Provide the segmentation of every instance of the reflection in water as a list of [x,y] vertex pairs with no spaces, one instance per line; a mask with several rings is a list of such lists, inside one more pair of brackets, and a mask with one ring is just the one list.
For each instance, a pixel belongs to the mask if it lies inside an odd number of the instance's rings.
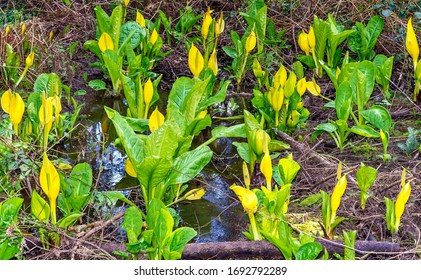
[[[231,174],[241,174],[241,169],[230,139],[219,139],[212,148],[215,152],[214,160],[204,169],[199,177],[202,186],[206,188],[206,193],[203,199],[177,205],[184,226],[193,227],[199,233],[195,242],[229,241],[243,239],[242,231],[247,230],[247,217],[228,187],[237,181]],[[128,176],[125,172],[124,163],[126,156],[120,147],[116,147],[112,142],[117,138],[112,126],[108,127],[108,121],[104,109],[104,105],[116,108],[115,100],[110,104],[104,104],[102,100],[91,107],[85,131],[83,130],[84,135],[79,135],[79,144],[71,149],[77,156],[77,161],[89,163],[93,170],[94,179],[99,177],[96,188],[102,191],[124,189],[139,185],[137,180]],[[105,131],[108,139],[104,139],[103,131]]]

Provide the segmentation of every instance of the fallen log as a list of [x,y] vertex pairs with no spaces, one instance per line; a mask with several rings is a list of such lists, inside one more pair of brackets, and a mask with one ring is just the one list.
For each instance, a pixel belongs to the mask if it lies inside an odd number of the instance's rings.
[[[268,241],[233,241],[223,242],[193,243],[187,244],[182,255],[182,259],[187,260],[240,260],[263,259],[267,260],[280,259],[284,258],[278,249]],[[78,255],[85,256],[87,251],[94,252],[102,251],[108,253],[111,258],[114,251],[125,251],[126,247],[124,243],[110,242],[89,242],[82,239],[75,239],[73,240],[67,240],[67,245],[62,248],[55,248],[56,253],[62,250],[74,256],[78,259]],[[357,256],[372,255],[394,255],[401,254],[399,244],[389,242],[371,241],[355,241],[355,251]],[[316,240],[328,251],[330,255],[337,253],[343,256],[344,246],[343,241],[329,240],[320,238]],[[25,237],[26,248],[30,251],[36,247],[43,248],[39,238],[32,236]],[[138,259],[146,259],[145,255],[139,254]]]
[[[213,260],[236,259],[283,259],[283,257],[279,250],[273,245],[267,241],[234,241],[232,242],[193,243],[191,243],[186,245],[185,249],[182,256],[183,259],[199,260],[215,259]],[[355,251],[357,256],[362,256],[367,254],[372,255],[372,254],[381,255],[399,254],[400,246],[399,244],[389,242],[367,241],[355,241]],[[331,254],[337,253],[343,255],[344,247],[343,241],[320,239],[316,240],[321,243],[324,248]]]

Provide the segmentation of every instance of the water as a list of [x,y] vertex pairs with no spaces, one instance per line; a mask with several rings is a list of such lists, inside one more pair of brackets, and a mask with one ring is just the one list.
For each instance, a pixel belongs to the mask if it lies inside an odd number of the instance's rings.
[[[214,152],[214,156],[212,160],[196,179],[190,182],[190,186],[206,188],[206,193],[202,199],[185,203],[179,203],[176,208],[180,215],[182,221],[182,225],[194,228],[198,234],[195,242],[233,241],[244,238],[241,232],[247,229],[247,216],[243,211],[235,196],[228,188],[233,184],[240,181],[231,174],[241,174],[241,164],[230,139],[220,139],[210,145]],[[76,144],[68,148],[70,157],[75,161],[82,162],[88,162],[91,166],[97,182],[96,188],[101,191],[114,190],[125,190],[139,186],[139,182],[125,173],[124,164],[126,156],[121,147],[117,147],[112,143],[117,136],[104,111],[104,105],[118,109],[122,107],[121,101],[104,100],[102,98],[94,101],[87,114],[87,120],[83,122],[86,127],[77,136],[78,140]],[[124,191],[125,196],[129,195],[131,191]],[[104,129],[108,138],[104,138]]]

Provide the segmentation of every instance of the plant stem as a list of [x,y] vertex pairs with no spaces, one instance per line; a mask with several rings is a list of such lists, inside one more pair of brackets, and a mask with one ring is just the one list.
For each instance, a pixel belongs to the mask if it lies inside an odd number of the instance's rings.
[[252,229],[254,240],[254,241],[261,240],[260,236],[259,235],[257,227],[255,218],[253,213],[248,213],[249,218]]

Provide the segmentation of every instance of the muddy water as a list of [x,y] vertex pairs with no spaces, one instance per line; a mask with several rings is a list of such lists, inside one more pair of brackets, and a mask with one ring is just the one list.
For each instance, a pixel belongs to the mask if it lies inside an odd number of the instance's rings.
[[[182,225],[193,227],[198,234],[195,242],[229,241],[243,239],[242,231],[246,230],[247,224],[247,217],[235,198],[233,193],[229,190],[229,186],[240,181],[231,174],[241,174],[241,164],[235,154],[235,149],[229,139],[221,139],[211,145],[215,155],[212,161],[190,185],[194,187],[203,187],[207,190],[202,200],[178,204],[177,209],[182,220]],[[120,110],[126,106],[120,101],[114,101],[98,99],[88,108],[87,119],[83,121],[84,128],[77,135],[77,141],[67,147],[71,159],[78,162],[88,162],[93,169],[94,177],[97,181],[97,190],[103,191],[112,190],[122,190],[125,195],[129,196],[129,191],[123,191],[139,185],[137,179],[132,178],[125,173],[124,166],[125,154],[121,147],[116,147],[113,143],[117,137],[104,112],[104,105]],[[104,136],[103,130],[107,130],[107,140]]]

